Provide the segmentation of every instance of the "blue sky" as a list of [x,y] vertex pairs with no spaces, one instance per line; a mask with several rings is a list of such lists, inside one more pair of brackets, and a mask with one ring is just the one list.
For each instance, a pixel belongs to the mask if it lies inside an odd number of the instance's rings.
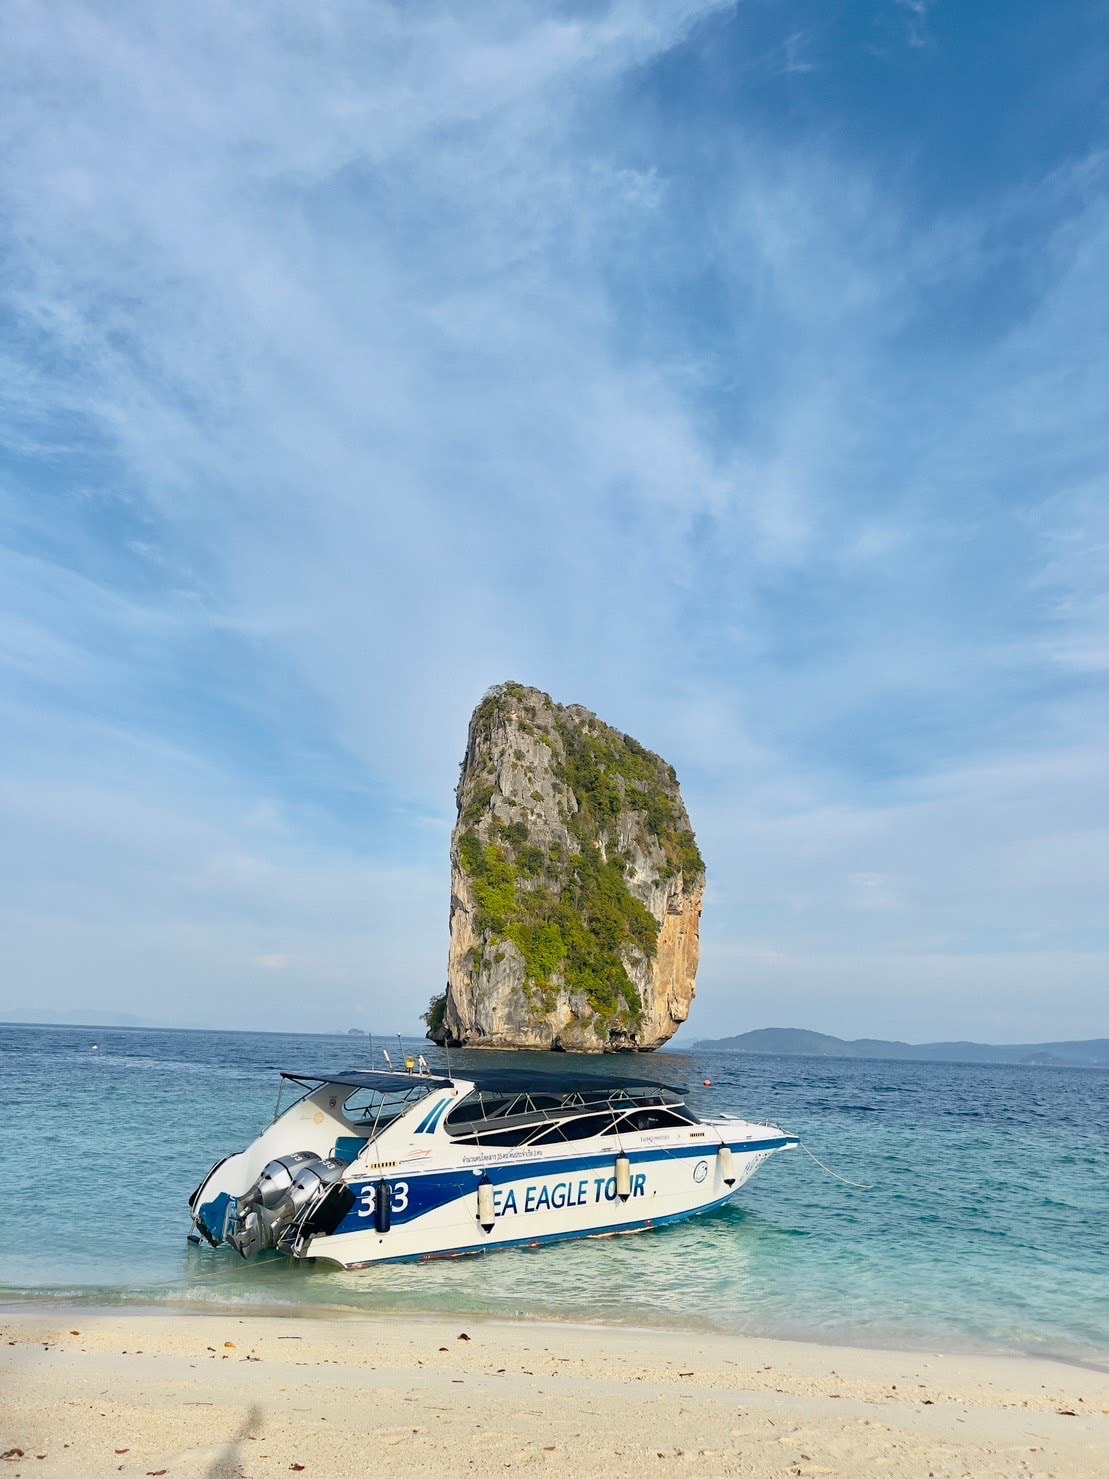
[[512,677],[592,708],[674,762],[710,869],[698,999],[686,1038],[785,1024],[855,1035],[1023,1041],[1109,1033],[1109,762],[1105,676],[1109,658],[1107,7],[928,0],[428,4],[118,5],[12,2],[0,17],[0,387],[5,431],[0,476],[0,1014],[103,1009],[216,1026],[409,1029],[445,974],[453,790],[470,710],[489,684]]

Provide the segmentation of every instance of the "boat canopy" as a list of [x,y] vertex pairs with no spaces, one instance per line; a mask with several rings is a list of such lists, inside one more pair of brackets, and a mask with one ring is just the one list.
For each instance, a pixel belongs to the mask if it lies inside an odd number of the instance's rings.
[[652,1080],[611,1078],[596,1074],[561,1074],[509,1069],[493,1069],[470,1073],[465,1071],[458,1076],[468,1082],[478,1091],[499,1094],[529,1093],[559,1095],[577,1094],[604,1101],[614,1095],[646,1090],[681,1095],[684,1090]]
[[406,1091],[418,1086],[430,1089],[453,1087],[453,1080],[424,1074],[363,1070],[345,1070],[331,1073],[310,1073],[282,1071],[280,1078],[306,1086],[328,1084],[373,1090],[385,1093]]
[[[612,1079],[590,1074],[562,1074],[495,1069],[462,1073],[458,1078],[480,1092],[494,1094],[521,1094],[580,1095],[602,1101],[621,1094],[652,1091],[681,1096],[684,1092],[681,1088],[646,1079]],[[413,1073],[349,1069],[325,1073],[282,1071],[281,1078],[307,1086],[329,1084],[397,1093],[416,1086],[431,1088],[453,1088],[456,1082],[454,1078]]]

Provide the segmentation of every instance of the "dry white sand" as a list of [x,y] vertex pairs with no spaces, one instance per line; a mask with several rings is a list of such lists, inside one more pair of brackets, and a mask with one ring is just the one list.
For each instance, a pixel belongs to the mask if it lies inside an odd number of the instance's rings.
[[1072,1364],[1017,1357],[890,1352],[750,1338],[440,1317],[413,1318],[91,1313],[40,1309],[0,1315],[0,1476],[255,1476],[440,1475],[523,1471],[556,1475],[647,1475],[675,1470],[698,1475],[975,1476],[1109,1476],[1109,1377]]

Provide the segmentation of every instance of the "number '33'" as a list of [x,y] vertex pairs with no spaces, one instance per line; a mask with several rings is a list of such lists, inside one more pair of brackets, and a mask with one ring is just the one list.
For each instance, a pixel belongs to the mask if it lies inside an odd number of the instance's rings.
[[[393,1213],[402,1213],[408,1208],[409,1198],[409,1187],[407,1182],[398,1181],[390,1184],[391,1206]],[[368,1217],[373,1215],[375,1210],[377,1189],[376,1184],[368,1183],[361,1188],[360,1199],[356,1215],[360,1217]]]

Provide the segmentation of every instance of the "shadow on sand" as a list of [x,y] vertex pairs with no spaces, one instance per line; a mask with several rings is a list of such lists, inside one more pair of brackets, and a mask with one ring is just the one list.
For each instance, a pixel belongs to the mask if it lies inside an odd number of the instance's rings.
[[255,1403],[249,1409],[236,1434],[228,1440],[226,1447],[213,1461],[206,1471],[206,1479],[237,1479],[246,1472],[243,1466],[243,1445],[252,1435],[259,1438],[263,1420],[263,1409]]

